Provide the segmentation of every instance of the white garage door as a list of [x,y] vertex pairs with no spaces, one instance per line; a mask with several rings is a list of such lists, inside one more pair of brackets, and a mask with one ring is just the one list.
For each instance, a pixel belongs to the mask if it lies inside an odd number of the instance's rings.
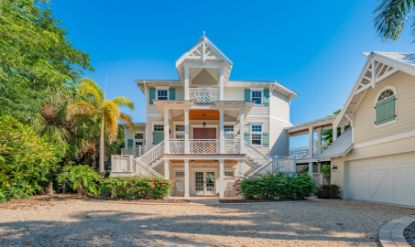
[[415,206],[415,152],[392,156],[354,161],[349,162],[346,166],[345,183],[345,198],[371,201],[388,203],[412,206]]

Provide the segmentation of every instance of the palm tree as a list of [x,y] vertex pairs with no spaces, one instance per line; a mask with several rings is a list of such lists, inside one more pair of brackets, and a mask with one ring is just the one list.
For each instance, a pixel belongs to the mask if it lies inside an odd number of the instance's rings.
[[[404,27],[405,23],[408,18],[413,12],[415,0],[382,0],[380,4],[376,7],[375,12],[377,14],[375,20],[375,26],[380,36],[385,39],[397,40]],[[412,28],[415,29],[415,19],[412,23]]]
[[125,124],[127,128],[132,129],[134,128],[131,116],[121,112],[119,107],[125,106],[132,110],[134,109],[134,105],[131,100],[125,97],[117,97],[111,100],[105,99],[104,94],[100,87],[95,82],[90,79],[82,79],[77,89],[79,94],[80,98],[69,104],[67,112],[69,120],[75,117],[82,117],[96,120],[100,127],[99,154],[99,170],[101,174],[105,174],[104,161],[104,154],[105,136],[107,135],[109,144],[111,143],[116,139],[118,132],[118,125],[117,121],[119,120]]

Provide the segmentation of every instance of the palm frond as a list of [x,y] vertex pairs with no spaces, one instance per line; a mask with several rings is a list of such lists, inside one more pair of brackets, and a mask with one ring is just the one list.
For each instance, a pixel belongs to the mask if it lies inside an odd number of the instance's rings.
[[114,102],[119,106],[125,106],[132,110],[134,110],[135,107],[133,103],[129,98],[125,97],[117,97],[112,100]]
[[399,36],[403,29],[407,16],[409,15],[413,5],[412,0],[382,0],[382,1],[375,10],[376,15],[375,20],[375,25],[376,29],[380,36],[384,39],[389,39],[396,40]]
[[132,117],[129,115],[124,113],[120,113],[120,117],[119,118],[122,123],[123,121],[123,123],[126,127],[126,128],[132,132],[136,131],[135,130],[135,125],[133,124]]
[[104,96],[103,92],[96,82],[93,81],[93,80],[86,78],[83,79],[82,78],[78,88],[79,92],[82,96],[89,97],[91,97],[97,103],[99,103],[103,101],[104,100]]
[[112,143],[112,141],[116,139],[118,131],[118,127],[117,120],[120,116],[121,113],[120,113],[118,105],[114,102],[110,100],[108,100],[103,102],[103,111],[104,123],[106,127],[106,129],[108,133],[109,138],[109,142]]
[[69,104],[67,108],[67,119],[71,119],[75,117],[92,117],[96,115],[97,111],[96,107],[90,103],[84,100],[78,100],[71,103]]

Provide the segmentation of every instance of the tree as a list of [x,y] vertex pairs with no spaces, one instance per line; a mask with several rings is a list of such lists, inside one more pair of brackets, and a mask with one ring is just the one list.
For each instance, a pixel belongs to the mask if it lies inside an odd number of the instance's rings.
[[[375,26],[377,31],[382,38],[385,39],[397,40],[402,31],[409,16],[413,14],[414,8],[414,0],[382,0],[380,4],[376,7],[375,11],[376,15],[375,20]],[[412,29],[415,29],[415,19],[412,19]]]
[[[331,129],[327,130],[324,130],[322,134],[323,134],[322,138],[325,143],[330,144],[333,142],[333,130]],[[334,116],[338,115],[341,111],[341,109],[337,109],[339,110],[334,111],[331,116],[335,115]],[[336,132],[339,133],[339,132],[340,131]],[[338,130],[340,129],[339,127]]]
[[134,106],[130,99],[123,97],[117,97],[111,100],[105,99],[103,92],[95,82],[90,79],[82,79],[78,87],[78,91],[80,98],[76,100],[68,105],[67,113],[69,119],[79,118],[86,118],[96,120],[100,127],[99,156],[99,170],[101,174],[105,174],[104,161],[104,153],[105,137],[106,135],[110,144],[116,139],[118,132],[118,120],[122,121],[128,128],[133,129],[134,127],[130,116],[120,111],[120,106],[125,106],[133,110]]

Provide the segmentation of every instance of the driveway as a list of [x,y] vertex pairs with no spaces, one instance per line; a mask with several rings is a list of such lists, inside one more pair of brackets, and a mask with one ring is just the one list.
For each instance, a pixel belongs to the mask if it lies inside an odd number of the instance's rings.
[[62,198],[50,201],[32,199],[19,201],[0,205],[0,246],[160,246],[192,245],[211,246],[377,246],[377,232],[381,225],[390,220],[399,216],[415,214],[415,210],[363,202],[332,200],[318,200],[252,203],[248,204],[209,204],[202,201],[195,203],[176,203],[164,204],[140,202],[86,200]]

